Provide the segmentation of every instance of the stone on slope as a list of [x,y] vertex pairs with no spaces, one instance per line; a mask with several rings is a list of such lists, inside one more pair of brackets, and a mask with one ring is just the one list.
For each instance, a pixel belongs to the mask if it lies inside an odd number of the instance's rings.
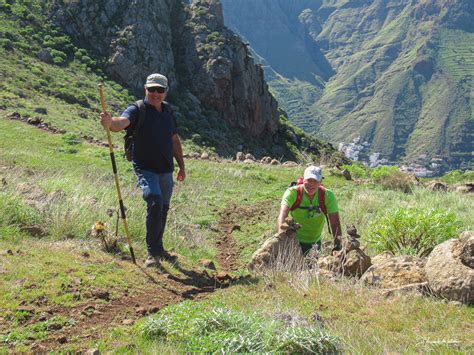
[[474,231],[468,231],[461,234],[460,239],[451,239],[444,242],[435,247],[428,258],[426,263],[425,270],[430,289],[437,295],[452,301],[458,301],[467,304],[474,304],[474,271],[473,267],[474,259]]
[[388,257],[384,256],[379,258],[375,257],[372,260],[372,265],[362,276],[359,281],[369,286],[376,286],[382,288],[397,288],[405,285],[422,283],[426,281],[426,277],[424,271],[425,260],[417,257],[409,256],[400,256]]

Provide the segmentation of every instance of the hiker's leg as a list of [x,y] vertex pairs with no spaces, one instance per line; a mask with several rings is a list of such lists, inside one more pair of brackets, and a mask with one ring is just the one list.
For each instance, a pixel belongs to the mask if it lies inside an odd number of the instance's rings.
[[138,178],[138,182],[142,192],[142,196],[147,204],[146,229],[146,236],[147,250],[149,255],[155,256],[160,253],[159,236],[161,230],[162,220],[163,199],[158,174],[147,171],[135,169]]
[[306,243],[300,242],[300,244],[302,251],[303,255],[306,256],[313,246],[313,243]]
[[162,220],[160,232],[158,238],[158,248],[160,252],[164,252],[163,241],[163,237],[165,229],[167,218],[173,187],[173,179],[172,172],[168,174],[160,174],[160,186],[162,194],[163,199]]
[[313,243],[313,247],[315,247],[318,251],[322,251],[321,250],[322,243],[320,239],[319,241],[314,244]]

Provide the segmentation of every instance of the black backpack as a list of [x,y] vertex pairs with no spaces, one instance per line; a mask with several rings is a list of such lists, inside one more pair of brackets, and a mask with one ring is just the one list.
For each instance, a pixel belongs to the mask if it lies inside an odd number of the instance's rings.
[[134,139],[137,133],[143,124],[145,118],[146,112],[146,108],[145,104],[143,100],[138,100],[133,104],[139,108],[139,115],[138,120],[134,128],[130,127],[127,128],[124,138],[124,155],[128,161],[133,161],[133,147]]
[[[126,132],[124,136],[124,155],[128,161],[132,161],[134,157],[133,156],[133,148],[134,140],[137,134],[143,125],[145,120],[146,112],[146,106],[143,100],[138,100],[133,104],[138,107],[139,111],[139,115],[138,120],[134,127],[131,126],[127,127]],[[174,115],[171,105],[166,102],[163,102],[163,110],[168,111],[173,115]]]

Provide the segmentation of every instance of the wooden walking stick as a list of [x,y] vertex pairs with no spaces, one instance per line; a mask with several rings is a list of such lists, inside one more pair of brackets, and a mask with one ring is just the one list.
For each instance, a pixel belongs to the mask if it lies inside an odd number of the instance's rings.
[[[127,239],[132,260],[136,265],[136,261],[130,238],[126,216],[119,183],[117,171],[117,167],[114,154],[112,142],[110,131],[107,127],[105,129],[107,133],[108,143],[114,176],[115,184],[118,196],[121,214],[121,218],[122,218]],[[103,91],[103,87],[100,83],[98,86],[102,111],[102,112],[106,112],[106,106],[105,99]]]

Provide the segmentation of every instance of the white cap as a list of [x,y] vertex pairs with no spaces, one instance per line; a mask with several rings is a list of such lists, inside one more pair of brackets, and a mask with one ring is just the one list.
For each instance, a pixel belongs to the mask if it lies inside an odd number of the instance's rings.
[[305,180],[310,179],[314,179],[320,182],[322,179],[322,169],[319,167],[314,166],[310,166],[306,168],[304,172],[304,178]]

